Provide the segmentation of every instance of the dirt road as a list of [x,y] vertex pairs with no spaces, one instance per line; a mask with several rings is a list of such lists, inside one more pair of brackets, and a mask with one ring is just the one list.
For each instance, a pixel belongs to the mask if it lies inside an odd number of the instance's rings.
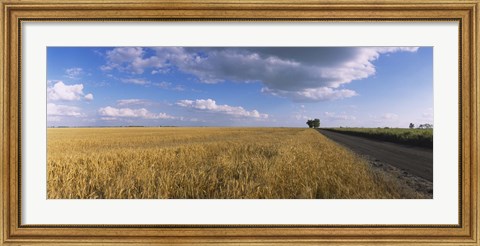
[[419,147],[412,147],[404,145],[387,142],[368,139],[361,137],[353,136],[320,129],[318,131],[325,136],[338,143],[350,149],[355,152],[363,155],[367,155],[378,160],[404,170],[412,174],[423,178],[433,182],[433,150]]

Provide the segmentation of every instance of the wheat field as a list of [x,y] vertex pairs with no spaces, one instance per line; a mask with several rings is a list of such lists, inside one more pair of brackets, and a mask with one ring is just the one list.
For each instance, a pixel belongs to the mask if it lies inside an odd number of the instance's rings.
[[346,149],[328,139],[313,129],[293,128],[149,128],[48,128],[47,133],[47,195],[49,199],[343,199],[422,198],[420,194],[400,183],[393,178],[372,169],[367,162]]

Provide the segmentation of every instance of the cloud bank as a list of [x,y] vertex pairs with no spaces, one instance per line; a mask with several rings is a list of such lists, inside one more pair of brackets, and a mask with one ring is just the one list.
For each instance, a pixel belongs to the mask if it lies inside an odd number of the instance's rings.
[[117,100],[117,105],[120,106],[139,106],[137,105],[145,106],[149,106],[153,104],[154,103],[149,100],[143,99],[120,99],[122,100]]
[[268,118],[268,114],[264,114],[260,113],[256,110],[247,111],[243,107],[237,106],[238,107],[226,105],[218,105],[215,100],[209,99],[198,99],[194,101],[192,100],[180,100],[175,104],[181,107],[190,108],[205,112],[220,113],[234,116],[239,117],[247,117],[251,118],[264,119]]
[[192,75],[201,83],[213,84],[229,81],[233,82],[246,83],[258,82],[263,84],[263,92],[271,95],[288,98],[298,102],[313,102],[346,98],[357,95],[356,91],[340,88],[353,81],[368,78],[376,73],[374,61],[384,54],[399,52],[416,52],[419,47],[281,47],[259,48],[193,48],[171,47],[142,48],[138,47],[128,47],[126,48],[116,48],[106,52],[107,63],[101,69],[107,71],[116,70],[133,74],[143,74],[147,69],[151,73],[165,73],[174,68],[184,73]]
[[117,108],[109,106],[98,109],[98,112],[101,116],[110,117],[109,119],[114,118],[120,117],[121,118],[131,118],[154,119],[174,119],[176,118],[172,116],[165,113],[160,113],[156,114],[148,111],[147,109],[143,108],[138,109],[124,108]]

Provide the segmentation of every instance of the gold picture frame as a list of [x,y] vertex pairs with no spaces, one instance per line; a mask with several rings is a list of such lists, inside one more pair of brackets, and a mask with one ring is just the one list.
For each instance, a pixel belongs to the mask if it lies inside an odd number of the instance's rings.
[[[59,245],[134,244],[138,245],[153,244],[266,244],[282,243],[291,245],[302,244],[352,244],[356,245],[385,244],[452,245],[479,245],[478,193],[479,115],[479,32],[478,28],[480,4],[478,0],[464,0],[460,1],[444,0],[423,1],[417,0],[382,0],[378,1],[356,0],[327,1],[303,0],[258,0],[236,1],[223,0],[202,1],[182,0],[178,1],[160,0],[101,0],[1,0],[2,16],[2,31],[0,87],[1,103],[0,111],[2,119],[1,136],[1,188],[2,194],[0,243],[7,245],[23,245],[34,244]],[[54,21],[59,22],[82,21],[142,21],[335,21],[343,22],[358,21],[380,22],[391,21],[454,21],[460,24],[459,42],[460,50],[459,80],[460,92],[460,146],[459,223],[455,225],[295,225],[177,225],[165,226],[143,225],[22,225],[21,220],[21,196],[20,129],[21,115],[18,110],[22,102],[20,91],[21,75],[21,24],[26,21]]]

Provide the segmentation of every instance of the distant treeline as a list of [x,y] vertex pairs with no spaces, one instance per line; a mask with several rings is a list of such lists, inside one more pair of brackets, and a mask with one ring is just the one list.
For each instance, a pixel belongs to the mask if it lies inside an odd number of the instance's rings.
[[393,128],[324,128],[327,130],[351,135],[364,137],[374,139],[391,142],[423,147],[429,148],[433,148],[433,129],[415,129]]

